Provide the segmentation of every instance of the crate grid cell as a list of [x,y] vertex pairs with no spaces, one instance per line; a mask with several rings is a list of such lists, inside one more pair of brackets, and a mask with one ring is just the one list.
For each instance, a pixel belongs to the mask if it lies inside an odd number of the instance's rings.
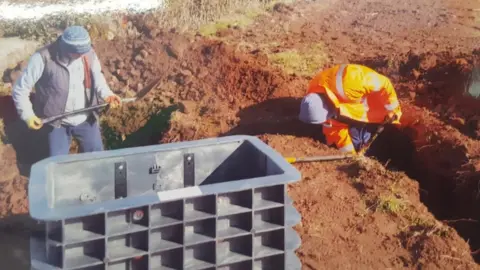
[[227,216],[218,217],[217,222],[217,237],[222,238],[233,237],[246,234],[250,234],[252,229],[252,212],[247,213],[235,214]]
[[111,212],[107,214],[107,225],[106,227],[108,236],[122,235],[123,234],[136,232],[146,230],[148,230],[148,225],[149,215],[148,206],[144,206],[139,208],[129,209],[119,211]]
[[184,209],[184,200],[179,200],[170,202],[157,204],[151,206],[150,211],[150,227],[158,227],[167,226],[175,224],[179,224],[183,223]]
[[185,217],[184,218],[185,221],[191,221],[201,219],[211,218],[216,216],[216,195],[210,195],[208,196],[204,196],[186,199],[185,201],[184,212]]
[[217,197],[217,205],[218,215],[221,216],[247,212],[251,212],[252,206],[252,190],[245,190],[243,191],[235,192],[223,194],[219,194]]

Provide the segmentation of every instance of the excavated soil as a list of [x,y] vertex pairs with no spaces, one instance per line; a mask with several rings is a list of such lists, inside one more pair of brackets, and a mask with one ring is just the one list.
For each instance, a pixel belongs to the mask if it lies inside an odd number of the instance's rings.
[[[137,25],[145,34],[141,38],[95,43],[108,83],[122,96],[132,96],[151,80],[160,76],[161,84],[144,100],[104,114],[105,138],[111,148],[137,146],[236,134],[256,135],[285,156],[305,156],[338,153],[335,149],[325,146],[318,128],[299,123],[296,119],[298,104],[310,78],[287,74],[270,64],[267,54],[293,49],[306,53],[311,45],[321,43],[328,57],[318,68],[344,62],[362,63],[375,69],[391,78],[399,95],[404,113],[401,127],[388,127],[372,146],[372,159],[298,164],[294,165],[302,172],[302,180],[289,186],[289,193],[302,216],[302,222],[295,227],[302,239],[302,245],[297,252],[305,269],[479,269],[476,260],[480,249],[478,187],[480,182],[479,101],[463,95],[474,63],[479,56],[480,30],[475,22],[480,4],[474,1],[451,2],[447,1],[360,1],[330,0],[317,3],[299,1],[295,8],[279,4],[246,29],[229,28],[213,40],[155,29],[147,25]],[[35,227],[27,217],[26,180],[28,164],[41,157],[38,145],[31,142],[33,135],[24,130],[16,117],[9,97],[3,97],[0,109],[12,145],[0,146],[2,182],[0,197],[0,225],[5,233],[0,233],[0,261],[11,263],[17,269],[25,269],[28,258],[26,232]]]

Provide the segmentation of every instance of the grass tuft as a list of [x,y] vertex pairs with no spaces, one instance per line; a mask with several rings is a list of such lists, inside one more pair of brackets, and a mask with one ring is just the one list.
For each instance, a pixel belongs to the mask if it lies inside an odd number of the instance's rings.
[[411,236],[425,235],[427,236],[436,235],[442,237],[448,237],[450,234],[450,228],[437,221],[430,218],[425,217],[421,216],[406,216],[409,223],[403,230],[404,234]]
[[381,195],[377,200],[377,210],[380,211],[387,213],[394,214],[398,214],[406,210],[407,209],[407,205],[405,201],[392,195]]
[[295,74],[301,76],[313,76],[327,61],[327,55],[325,47],[321,44],[316,44],[302,51],[296,50],[294,49],[277,53],[269,54],[269,58],[271,63],[282,68],[286,73],[291,74]]

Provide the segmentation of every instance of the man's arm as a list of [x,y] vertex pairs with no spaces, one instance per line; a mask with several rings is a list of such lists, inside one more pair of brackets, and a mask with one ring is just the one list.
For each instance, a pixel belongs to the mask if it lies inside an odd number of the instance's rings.
[[398,122],[401,116],[401,109],[399,101],[395,90],[390,80],[386,77],[378,73],[370,72],[367,76],[366,82],[366,86],[367,92],[381,92],[381,95],[380,95],[384,105],[384,108],[390,113],[397,115],[397,119],[394,123]]
[[96,90],[100,97],[104,100],[108,97],[114,95],[105,79],[104,75],[101,70],[101,65],[96,53],[93,53],[93,62],[91,65],[92,75],[94,82],[95,80],[96,87],[95,91]]
[[12,98],[14,102],[15,106],[20,117],[24,121],[26,121],[34,116],[35,116],[30,99],[29,99],[31,91],[36,83],[42,75],[44,68],[44,63],[41,55],[38,52],[33,54],[29,60],[28,65],[19,77],[14,84],[12,91]]

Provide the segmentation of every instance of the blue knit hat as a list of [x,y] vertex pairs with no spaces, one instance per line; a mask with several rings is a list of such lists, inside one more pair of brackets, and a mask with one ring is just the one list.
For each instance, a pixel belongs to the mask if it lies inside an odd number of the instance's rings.
[[306,123],[313,124],[321,124],[325,122],[329,117],[332,113],[329,108],[329,104],[324,101],[321,96],[315,93],[312,93],[305,96],[302,101],[300,107],[299,120]]
[[71,53],[83,54],[89,52],[92,48],[91,44],[91,40],[88,31],[84,27],[80,26],[70,26],[65,29],[61,37],[60,41],[60,45],[64,48],[66,52]]

